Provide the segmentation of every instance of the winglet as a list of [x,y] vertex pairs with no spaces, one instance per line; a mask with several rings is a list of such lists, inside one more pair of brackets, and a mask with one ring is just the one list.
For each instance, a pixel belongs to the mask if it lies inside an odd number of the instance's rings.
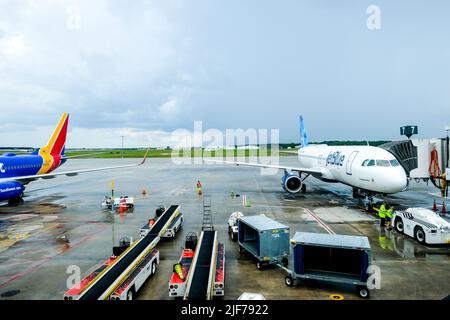
[[145,162],[147,158],[149,151],[150,150],[147,150],[141,163],[137,165],[139,166],[143,165]]

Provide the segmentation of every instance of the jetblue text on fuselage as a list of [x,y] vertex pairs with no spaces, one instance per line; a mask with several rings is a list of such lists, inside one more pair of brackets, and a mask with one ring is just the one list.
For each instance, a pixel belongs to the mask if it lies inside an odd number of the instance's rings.
[[327,165],[331,165],[342,166],[345,158],[345,157],[346,156],[339,151],[335,151],[337,152],[332,152],[328,155],[327,160]]

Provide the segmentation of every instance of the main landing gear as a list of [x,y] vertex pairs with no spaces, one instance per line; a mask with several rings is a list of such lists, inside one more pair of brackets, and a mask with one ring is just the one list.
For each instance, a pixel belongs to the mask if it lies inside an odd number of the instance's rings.
[[15,206],[20,205],[24,203],[23,196],[23,194],[20,195],[20,196],[13,198],[9,199],[8,201],[8,205],[13,206]]
[[305,174],[303,178],[302,177],[302,173],[299,173],[299,176],[302,182],[301,191],[302,193],[306,193],[306,184],[303,182],[311,175],[309,174]]

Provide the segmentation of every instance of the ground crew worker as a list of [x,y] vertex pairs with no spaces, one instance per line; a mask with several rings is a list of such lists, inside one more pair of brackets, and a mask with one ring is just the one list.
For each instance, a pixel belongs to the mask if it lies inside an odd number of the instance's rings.
[[199,195],[202,194],[201,188],[202,186],[201,182],[198,180],[197,183],[197,191]]
[[442,181],[441,182],[441,193],[443,198],[446,197],[447,189],[446,173],[443,173],[441,177]]
[[388,229],[392,229],[392,227],[391,223],[395,209],[392,205],[386,212],[386,220]]
[[384,227],[386,222],[386,202],[383,202],[380,207],[378,213],[378,214],[380,218],[380,228]]

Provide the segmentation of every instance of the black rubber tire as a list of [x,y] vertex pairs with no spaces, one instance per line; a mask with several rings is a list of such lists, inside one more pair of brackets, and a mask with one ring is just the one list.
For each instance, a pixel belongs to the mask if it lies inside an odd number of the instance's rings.
[[303,183],[301,187],[301,191],[302,193],[306,193],[306,185]]
[[256,265],[257,269],[261,271],[262,269],[263,271],[263,264],[262,263],[258,261]]
[[287,258],[283,258],[282,261],[282,265],[285,267],[287,267],[289,263]]
[[424,230],[420,227],[416,227],[414,230],[414,238],[421,244],[425,244],[426,242],[426,236]]
[[134,296],[134,290],[133,288],[131,289],[127,292],[127,300],[133,300]]
[[244,248],[240,245],[239,246],[239,253],[243,253],[244,252]]
[[367,299],[370,297],[370,292],[368,288],[364,286],[357,286],[356,289],[357,289],[357,293],[360,298]]
[[22,197],[15,197],[17,198],[9,199],[8,201],[8,205],[11,206],[16,206],[24,203],[24,202]]
[[156,261],[154,261],[153,263],[152,261],[151,272],[151,276],[152,276],[156,273],[157,265]]
[[398,233],[403,234],[404,232],[404,224],[402,219],[398,217],[397,216],[394,223],[395,229]]
[[289,275],[285,277],[285,282],[286,286],[291,287],[295,286],[294,285],[294,281],[293,278]]

